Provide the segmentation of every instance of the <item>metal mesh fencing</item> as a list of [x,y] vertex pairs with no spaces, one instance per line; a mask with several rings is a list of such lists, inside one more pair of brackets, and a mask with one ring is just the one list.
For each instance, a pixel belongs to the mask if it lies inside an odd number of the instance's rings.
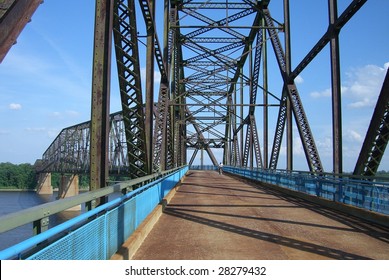
[[97,217],[78,228],[74,230],[70,230],[61,238],[32,255],[27,258],[33,260],[100,260],[109,259],[131,235],[136,229],[161,201],[166,194],[178,183],[188,170],[186,167],[174,173],[127,194],[128,199],[112,209],[107,209],[99,214]]
[[222,169],[228,172],[258,181],[273,184],[297,191],[320,197],[325,199],[342,203],[382,214],[389,215],[389,183],[377,182],[369,180],[359,180],[326,175],[319,175],[272,170],[248,169],[227,166]]

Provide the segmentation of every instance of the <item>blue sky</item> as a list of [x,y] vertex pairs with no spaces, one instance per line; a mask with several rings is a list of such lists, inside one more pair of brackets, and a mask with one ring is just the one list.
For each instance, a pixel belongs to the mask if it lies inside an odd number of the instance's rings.
[[[94,0],[74,0],[64,1],[46,0],[38,9],[0,66],[0,162],[22,163],[26,162],[33,163],[40,157],[62,128],[76,124],[90,119],[90,106],[94,13]],[[387,36],[389,28],[389,0],[369,0],[340,32],[341,56],[344,171],[352,171],[361,147],[389,62],[389,36]],[[296,81],[326,172],[332,170],[332,143],[329,51],[327,46],[301,74]],[[291,0],[292,42],[292,67],[296,66],[327,29],[328,20],[327,9],[327,0],[303,1]],[[297,130],[294,134],[295,156],[295,169],[307,169]],[[120,106],[117,79],[114,72],[112,76],[111,112],[120,111]],[[275,66],[270,66],[270,91],[279,92],[281,88],[279,73]],[[270,6],[271,15],[282,23],[281,0],[272,0]],[[380,169],[389,170],[389,153],[386,152]],[[339,15],[351,1],[340,0],[338,4]],[[274,121],[269,124],[271,142],[273,137]],[[274,55],[269,51],[269,62],[274,63]],[[284,167],[284,159],[280,159],[280,168]],[[270,116],[275,116],[278,111],[273,109]]]

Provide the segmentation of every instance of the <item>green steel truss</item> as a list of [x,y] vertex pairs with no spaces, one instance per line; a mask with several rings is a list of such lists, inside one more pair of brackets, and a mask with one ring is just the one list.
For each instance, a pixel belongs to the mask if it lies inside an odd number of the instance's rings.
[[129,172],[130,176],[135,178],[144,176],[150,173],[150,166],[148,166],[146,147],[144,111],[141,84],[141,76],[139,60],[138,41],[136,16],[134,0],[122,1],[116,0],[114,7],[114,18],[113,27],[117,66],[119,78],[120,92],[125,130],[128,156]]

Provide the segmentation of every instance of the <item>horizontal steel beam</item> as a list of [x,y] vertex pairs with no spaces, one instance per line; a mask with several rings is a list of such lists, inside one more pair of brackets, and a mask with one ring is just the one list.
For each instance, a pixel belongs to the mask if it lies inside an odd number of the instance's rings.
[[212,103],[187,103],[183,104],[177,103],[171,103],[168,105],[173,106],[182,106],[205,107],[210,106],[223,107],[230,106],[235,107],[239,106],[256,107],[278,107],[281,105],[279,104],[230,104]]
[[245,26],[219,25],[172,25],[171,28],[178,29],[184,29],[186,28],[191,29],[196,28],[223,29],[251,29],[249,30],[256,29],[269,29],[282,30],[285,28],[282,26],[273,26],[275,27],[267,26],[261,26],[263,25],[255,26],[248,26],[250,25]]

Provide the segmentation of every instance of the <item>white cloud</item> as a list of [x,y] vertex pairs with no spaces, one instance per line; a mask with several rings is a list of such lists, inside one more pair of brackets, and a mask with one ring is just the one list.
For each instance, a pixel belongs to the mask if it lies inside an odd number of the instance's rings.
[[363,138],[361,134],[354,130],[350,129],[346,131],[346,135],[345,135],[348,141],[349,139],[352,142],[362,142]]
[[[161,79],[161,75],[160,75],[159,71],[154,71],[154,84],[158,84],[159,85]],[[141,68],[141,77],[142,83],[145,83],[146,81],[146,68]]]
[[27,127],[29,128],[25,128],[25,131],[29,133],[34,134],[43,135],[50,139],[57,137],[60,131],[60,129],[49,128],[43,127]]
[[54,112],[53,112],[49,115],[52,117],[60,117],[61,115],[61,113],[56,111]]
[[316,140],[317,149],[318,149],[321,156],[324,157],[328,157],[332,156],[333,149],[331,148],[333,147],[332,138],[327,136],[321,139],[320,138]]
[[[350,108],[357,109],[367,107],[373,107],[375,104],[379,93],[387,70],[389,66],[389,61],[382,67],[375,65],[367,65],[357,68],[353,68],[346,73],[346,77],[343,82],[341,89],[344,104]],[[331,88],[326,89],[321,91],[315,91],[310,93],[311,98],[316,98],[331,97]]]
[[[293,155],[296,156],[304,156],[305,154],[301,141],[299,137],[294,137],[293,140]],[[280,154],[281,156],[285,156],[287,152],[287,148],[286,145],[282,145],[280,150]]]
[[38,133],[45,132],[46,130],[46,128],[42,127],[29,127],[25,129],[27,132]]
[[305,155],[305,154],[302,143],[301,142],[300,138],[296,137],[294,137],[293,142],[293,154],[297,156],[300,156]]
[[310,93],[310,96],[314,98],[329,97],[331,96],[331,89],[325,89],[327,90],[319,91],[315,91]]
[[14,110],[21,110],[22,107],[21,104],[16,103],[13,103],[9,104],[9,109]]
[[49,129],[48,128],[47,133],[48,138],[52,139],[56,137],[57,137],[61,130],[59,129]]
[[377,100],[368,98],[363,98],[363,100],[358,101],[350,103],[347,105],[351,108],[356,108],[356,109],[365,107],[369,107],[374,106],[376,102],[375,101]]
[[79,112],[71,110],[67,110],[66,113],[67,116],[72,117],[77,117],[81,114]]
[[80,113],[76,111],[72,110],[67,110],[64,112],[57,112],[59,111],[51,112],[49,115],[50,117],[62,119],[67,118],[72,118],[80,116]]
[[296,84],[301,84],[305,81],[304,80],[301,76],[302,75],[298,75],[294,80]]
[[384,64],[384,67],[373,65],[366,65],[359,68],[355,68],[350,71],[346,73],[346,78],[342,92],[346,103],[348,107],[352,108],[356,108],[373,107],[375,104],[379,93],[381,89],[382,85],[386,72],[385,68],[389,66],[389,62]]
[[161,80],[161,76],[160,72],[156,71],[154,73],[154,82],[159,84]]

